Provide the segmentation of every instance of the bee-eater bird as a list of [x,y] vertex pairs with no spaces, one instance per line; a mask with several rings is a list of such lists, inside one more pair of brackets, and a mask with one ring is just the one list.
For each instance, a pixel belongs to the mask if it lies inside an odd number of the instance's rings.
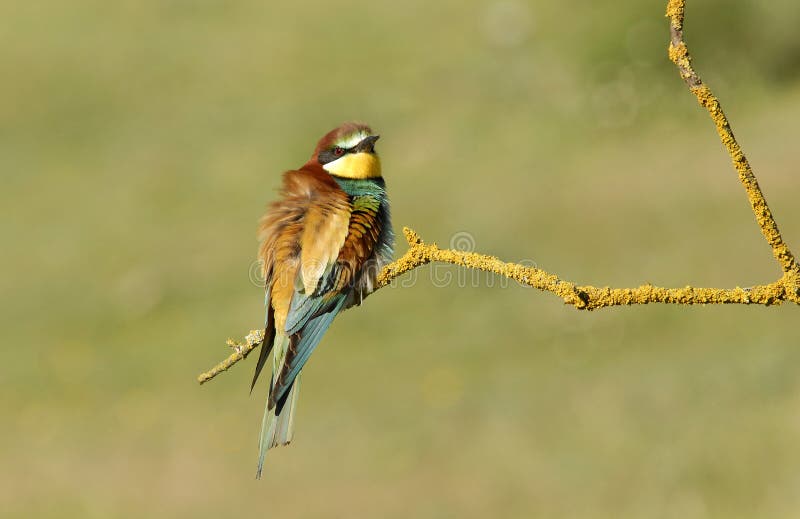
[[379,158],[374,149],[378,137],[366,124],[346,123],[323,136],[310,159],[301,168],[284,173],[281,198],[270,205],[259,226],[259,254],[266,282],[266,316],[264,337],[251,386],[252,390],[272,351],[272,373],[260,437],[257,479],[261,476],[266,451],[275,446],[288,444],[292,440],[300,371],[338,313],[360,302],[376,288],[378,272],[392,259],[394,240],[387,197]]

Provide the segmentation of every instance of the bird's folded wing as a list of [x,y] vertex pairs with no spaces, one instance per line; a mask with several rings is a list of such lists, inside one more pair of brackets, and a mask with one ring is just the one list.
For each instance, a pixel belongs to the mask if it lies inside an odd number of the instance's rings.
[[[334,214],[330,205],[320,212],[318,207],[309,208],[306,218],[306,227],[302,238],[301,263],[295,282],[295,289],[286,319],[284,332],[291,337],[284,362],[275,380],[271,396],[272,402],[279,405],[307,360],[336,315],[346,304],[354,281],[372,254],[380,234],[380,223],[377,217],[379,205],[371,200],[357,198]],[[325,217],[325,222],[316,220]]]
[[329,192],[328,196],[312,199],[303,217],[303,229],[299,237],[300,247],[299,259],[294,280],[285,280],[293,282],[293,288],[282,332],[291,338],[285,353],[277,362],[278,371],[275,375],[269,405],[281,405],[297,375],[319,342],[335,316],[341,309],[346,299],[346,294],[329,288],[333,285],[331,280],[338,277],[337,260],[347,237],[352,207],[348,198],[343,192]]
[[275,379],[269,402],[269,407],[278,406],[277,412],[279,413],[295,379],[337,314],[341,309],[346,299],[345,295],[337,294],[332,299],[332,305],[328,311],[314,317],[306,323],[301,333],[291,336],[284,362],[278,375]]
[[[259,258],[262,263],[266,289],[265,300],[266,307],[265,334],[253,380],[251,390],[264,366],[277,335],[285,336],[284,320],[293,298],[295,281],[300,278],[297,274],[306,223],[310,222],[314,229],[325,234],[336,233],[336,223],[341,224],[342,217],[334,218],[332,227],[323,225],[325,212],[334,206],[341,213],[344,209],[349,213],[349,202],[347,197],[326,174],[294,170],[285,172],[280,199],[272,203],[260,222],[258,236],[260,243]],[[320,256],[319,245],[310,244],[308,254]],[[281,360],[284,356],[283,348],[279,348]],[[335,239],[329,238],[322,242],[327,244]],[[343,227],[346,234],[346,217]],[[310,236],[306,236],[306,241],[310,241]]]
[[327,311],[332,307],[331,281],[339,275],[335,265],[348,234],[349,224],[352,208],[346,197],[332,197],[328,200],[311,204],[305,215],[303,231],[300,240],[300,262],[294,282],[294,291],[286,318],[284,331],[289,335],[297,333],[310,319]]

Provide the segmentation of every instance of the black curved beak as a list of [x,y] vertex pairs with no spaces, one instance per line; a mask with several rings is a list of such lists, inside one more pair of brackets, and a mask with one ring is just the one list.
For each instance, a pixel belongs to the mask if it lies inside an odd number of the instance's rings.
[[374,135],[365,138],[357,144],[354,148],[354,152],[361,152],[374,153],[374,148],[375,142],[381,137],[378,135]]

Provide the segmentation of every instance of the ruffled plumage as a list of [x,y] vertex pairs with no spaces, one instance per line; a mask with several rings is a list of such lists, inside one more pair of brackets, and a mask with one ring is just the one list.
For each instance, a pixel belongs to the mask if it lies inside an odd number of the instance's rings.
[[270,205],[259,226],[259,254],[266,281],[266,305],[265,340],[261,347],[251,391],[272,351],[272,373],[261,436],[258,477],[262,469],[264,454],[269,447],[291,442],[300,371],[338,312],[361,302],[374,289],[380,269],[391,260],[393,237],[384,185],[382,177],[358,180],[333,177],[325,171],[317,158],[321,152],[355,132],[372,132],[366,126],[349,123],[323,137],[311,159],[301,169],[285,172],[279,200]]

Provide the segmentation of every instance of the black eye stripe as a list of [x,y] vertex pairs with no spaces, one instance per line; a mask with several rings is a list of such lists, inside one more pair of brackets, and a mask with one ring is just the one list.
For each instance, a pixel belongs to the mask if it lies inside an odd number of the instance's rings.
[[[325,164],[333,161],[344,156],[345,155],[354,151],[354,148],[346,148],[336,147],[331,149],[325,150],[319,153],[318,158],[320,164]],[[339,154],[335,153],[337,148],[343,151]]]

